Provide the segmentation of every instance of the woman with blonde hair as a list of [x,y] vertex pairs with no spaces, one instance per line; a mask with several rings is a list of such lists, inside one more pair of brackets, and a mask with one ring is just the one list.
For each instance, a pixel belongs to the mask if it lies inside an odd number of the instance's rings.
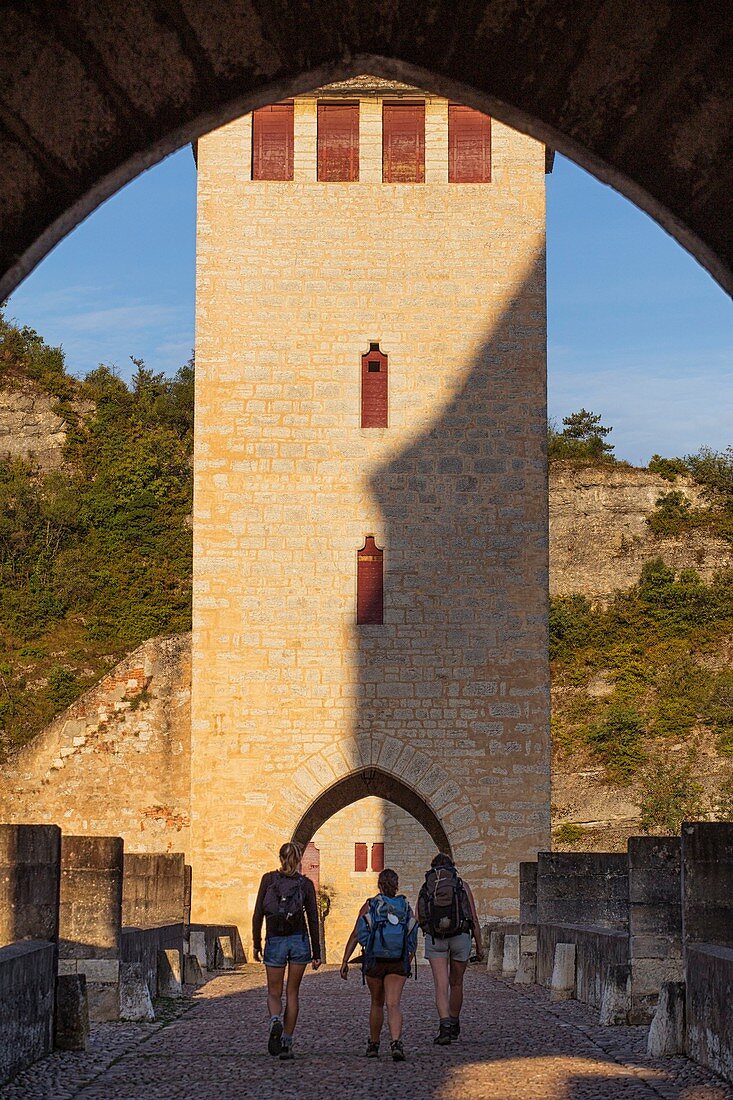
[[[321,964],[318,914],[314,884],[299,872],[303,852],[297,844],[290,842],[282,845],[279,852],[280,868],[262,876],[253,916],[253,940],[255,960],[265,962],[268,992],[267,999],[270,1022],[268,1052],[282,1060],[293,1059],[293,1037],[299,1010],[299,988],[309,962],[315,971]],[[262,950],[261,933],[263,918],[267,923],[264,956]],[[282,1012],[283,984],[287,993],[284,1016]]]

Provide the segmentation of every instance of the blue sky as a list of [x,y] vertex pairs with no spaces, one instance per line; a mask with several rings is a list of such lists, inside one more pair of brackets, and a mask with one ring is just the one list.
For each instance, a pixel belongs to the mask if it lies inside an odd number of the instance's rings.
[[[564,158],[557,157],[548,185],[548,371],[550,416],[557,420],[582,406],[603,415],[618,457],[644,465],[654,451],[667,455],[691,453],[705,443],[719,450],[733,442],[733,384],[733,304],[707,273],[647,216]],[[129,356],[143,357],[151,368],[172,373],[188,359],[193,345],[195,224],[195,167],[189,147],[139,177],[106,203],[54,249],[10,299],[7,315],[38,330],[50,343],[63,345],[71,372],[82,375],[101,362],[114,364],[126,378],[131,370]]]

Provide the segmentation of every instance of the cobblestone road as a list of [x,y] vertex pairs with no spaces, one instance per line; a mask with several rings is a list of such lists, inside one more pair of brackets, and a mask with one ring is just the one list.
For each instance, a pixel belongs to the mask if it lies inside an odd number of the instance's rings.
[[652,1063],[645,1055],[645,1028],[601,1028],[592,1012],[575,1002],[550,1006],[546,992],[535,988],[522,992],[474,967],[468,973],[461,1042],[444,1049],[432,1046],[435,1024],[430,973],[421,968],[418,982],[408,982],[404,999],[406,1064],[391,1062],[385,1028],[380,1060],[364,1060],[368,998],[356,970],[345,985],[333,968],[306,976],[294,1062],[282,1063],[266,1054],[267,1027],[262,968],[252,965],[217,977],[179,1006],[167,1005],[169,1021],[150,1025],[104,1025],[95,1029],[91,1049],[84,1054],[57,1053],[33,1067],[0,1091],[0,1100],[174,1100],[185,1097],[194,1100],[270,1100],[399,1097],[403,1100],[625,1100],[733,1100],[733,1090],[682,1057]]

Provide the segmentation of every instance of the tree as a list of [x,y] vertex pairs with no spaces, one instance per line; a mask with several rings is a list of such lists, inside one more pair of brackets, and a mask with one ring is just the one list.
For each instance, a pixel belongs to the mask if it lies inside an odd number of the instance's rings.
[[602,416],[583,409],[563,418],[563,430],[559,431],[552,420],[548,425],[548,456],[550,460],[569,460],[587,463],[606,462],[614,462],[613,446],[605,441],[613,428],[602,425]]

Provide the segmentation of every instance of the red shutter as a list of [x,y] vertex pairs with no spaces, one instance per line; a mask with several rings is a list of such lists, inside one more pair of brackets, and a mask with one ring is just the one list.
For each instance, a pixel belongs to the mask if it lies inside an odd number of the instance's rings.
[[385,866],[384,859],[384,842],[377,842],[372,844],[371,855],[371,868],[373,872],[382,872]]
[[311,880],[317,893],[320,886],[320,851],[311,840],[307,845],[303,853],[301,868],[302,874]]
[[373,536],[366,536],[364,546],[357,554],[357,624],[383,624],[383,551],[377,547]]
[[361,359],[361,428],[387,427],[388,421],[388,357],[380,351],[378,343],[370,343],[370,350]]
[[425,174],[425,104],[392,104],[384,103],[383,108],[383,182],[409,183],[424,182]]
[[357,872],[365,872],[367,869],[367,843],[356,842],[354,846],[355,851],[354,860],[354,870]]
[[259,180],[291,181],[293,176],[294,116],[294,104],[290,102],[276,104],[256,110],[253,114],[253,138],[252,179]]
[[477,110],[463,106],[450,104],[448,110],[449,156],[449,182],[470,183],[491,182],[491,119]]
[[336,104],[318,103],[318,179],[323,182],[356,181],[359,177],[359,103],[342,103]]

